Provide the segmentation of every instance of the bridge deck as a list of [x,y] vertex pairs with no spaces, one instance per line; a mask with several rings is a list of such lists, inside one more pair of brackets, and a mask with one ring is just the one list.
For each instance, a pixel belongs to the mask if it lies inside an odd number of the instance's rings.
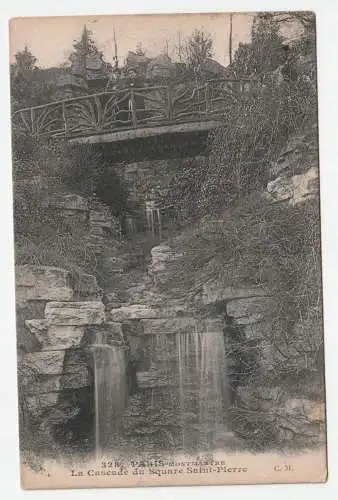
[[221,120],[210,120],[208,121],[198,122],[198,121],[186,123],[175,124],[156,126],[139,127],[134,129],[130,129],[108,132],[101,133],[93,135],[69,138],[69,142],[79,144],[87,144],[108,143],[124,141],[140,138],[151,137],[161,135],[183,133],[208,131],[218,127],[221,125]]
[[72,98],[61,101],[54,101],[44,105],[19,110],[13,113],[13,120],[17,126],[34,136],[65,137],[73,142],[85,143],[113,142],[158,135],[209,130],[220,125],[223,116],[228,108],[238,99],[239,95],[250,90],[250,80],[223,80],[210,80],[202,85],[190,83],[180,83],[143,88],[129,87],[101,93]]

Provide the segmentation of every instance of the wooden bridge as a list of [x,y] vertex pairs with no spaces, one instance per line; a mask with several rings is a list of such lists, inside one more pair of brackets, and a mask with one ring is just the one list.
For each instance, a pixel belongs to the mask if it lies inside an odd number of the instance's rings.
[[177,83],[159,86],[151,86],[139,88],[131,85],[125,88],[58,101],[54,101],[47,104],[19,110],[13,113],[13,120],[17,126],[34,136],[44,136],[65,137],[72,142],[86,143],[114,142],[143,137],[173,133],[205,131],[218,127],[230,106],[236,102],[239,95],[249,91],[251,86],[249,80],[217,79],[206,82],[200,85],[191,83]]

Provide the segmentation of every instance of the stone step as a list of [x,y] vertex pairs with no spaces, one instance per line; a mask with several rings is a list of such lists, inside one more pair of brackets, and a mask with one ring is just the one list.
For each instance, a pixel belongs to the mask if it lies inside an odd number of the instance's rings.
[[103,302],[88,301],[84,302],[50,302],[46,305],[45,316],[50,325],[71,325],[78,326],[94,324],[102,324],[105,320],[105,312]]

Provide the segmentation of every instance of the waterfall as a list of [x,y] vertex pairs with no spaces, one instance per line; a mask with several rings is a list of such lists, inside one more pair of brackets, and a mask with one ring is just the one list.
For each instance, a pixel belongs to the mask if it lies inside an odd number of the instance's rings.
[[103,334],[99,332],[92,347],[94,363],[94,388],[95,410],[95,450],[97,458],[105,451],[116,444],[119,437],[122,415],[126,405],[126,396],[127,392],[126,383],[126,362],[125,347],[120,345],[111,345],[106,342]]
[[202,332],[197,331],[190,333],[180,333],[176,336],[178,359],[180,415],[182,434],[182,446],[185,451],[193,449],[198,450],[216,448],[218,440],[227,430],[228,390],[224,339],[222,331],[211,332],[207,329]]
[[155,201],[146,201],[146,215],[148,230],[153,235],[157,236],[161,242],[162,230],[162,225],[161,212],[159,207],[157,207]]

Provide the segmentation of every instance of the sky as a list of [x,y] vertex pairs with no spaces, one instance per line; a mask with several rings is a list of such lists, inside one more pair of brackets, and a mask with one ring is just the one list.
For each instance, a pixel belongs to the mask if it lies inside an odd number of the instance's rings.
[[[128,50],[134,50],[140,41],[147,55],[153,57],[164,51],[167,44],[170,58],[177,59],[177,49],[179,33],[183,41],[189,36],[194,29],[200,29],[211,34],[213,41],[213,58],[226,66],[229,62],[229,39],[230,15],[225,13],[217,14],[207,14],[140,15],[108,16],[36,17],[15,18],[10,21],[10,61],[13,62],[15,53],[27,46],[38,60],[38,66],[44,67],[58,66],[66,61],[72,50],[73,40],[78,39],[85,24],[92,31],[98,47],[104,54],[104,59],[108,62],[112,62],[113,52],[113,29],[115,29],[118,48],[119,62],[123,63]],[[239,42],[249,41],[253,14],[233,14],[233,50],[237,48]]]

